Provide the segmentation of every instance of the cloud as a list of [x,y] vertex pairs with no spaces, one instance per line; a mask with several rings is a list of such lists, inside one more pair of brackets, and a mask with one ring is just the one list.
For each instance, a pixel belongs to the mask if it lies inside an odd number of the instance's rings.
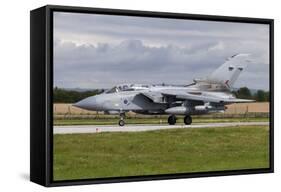
[[238,39],[245,42],[268,42],[269,27],[267,25],[259,24],[224,22],[189,20],[173,19],[153,18],[118,16],[91,14],[67,13],[55,13],[54,20],[55,38],[65,41],[70,41],[79,44],[90,44],[95,45],[98,43],[113,43],[117,44],[126,39],[138,39],[143,41],[147,45],[156,45],[161,46],[169,44],[175,44],[183,46],[187,46],[194,43],[207,42],[230,41],[234,42]]
[[254,88],[268,89],[269,75],[268,69],[269,57],[269,35],[268,26],[259,24],[252,24],[217,22],[198,21],[135,17],[115,16],[63,13],[56,13],[54,19],[54,35],[55,39],[54,46],[54,86],[70,88],[108,88],[120,83],[159,83],[186,84],[191,82],[193,78],[204,77],[221,65],[227,57],[237,53],[251,53],[254,60],[253,64],[243,73],[235,85],[238,87],[242,85]]

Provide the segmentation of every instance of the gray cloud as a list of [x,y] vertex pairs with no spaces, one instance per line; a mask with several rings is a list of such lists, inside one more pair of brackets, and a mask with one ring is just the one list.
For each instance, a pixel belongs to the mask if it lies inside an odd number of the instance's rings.
[[54,82],[55,86],[71,88],[77,87],[82,88],[107,88],[119,83],[159,83],[186,84],[191,82],[193,78],[204,77],[223,63],[226,58],[236,53],[251,53],[253,61],[241,76],[235,85],[263,89],[268,89],[269,79],[269,30],[267,25],[255,24],[197,21],[168,19],[134,17],[65,13],[56,13],[54,19],[54,35],[55,39],[54,58]]

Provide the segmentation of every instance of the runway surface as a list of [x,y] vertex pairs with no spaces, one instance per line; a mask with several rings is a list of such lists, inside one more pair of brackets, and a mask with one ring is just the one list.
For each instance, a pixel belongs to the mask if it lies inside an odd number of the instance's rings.
[[122,127],[121,127],[117,125],[84,125],[62,126],[54,126],[54,134],[66,134],[85,133],[89,133],[110,132],[134,132],[143,131],[160,130],[165,129],[186,128],[201,128],[222,127],[236,126],[247,125],[269,125],[269,122],[232,122],[228,123],[207,123],[203,124],[183,125],[131,125],[126,125]]

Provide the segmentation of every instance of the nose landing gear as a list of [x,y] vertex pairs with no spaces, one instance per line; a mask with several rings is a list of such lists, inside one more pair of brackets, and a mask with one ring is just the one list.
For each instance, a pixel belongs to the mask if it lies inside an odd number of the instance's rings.
[[120,118],[119,123],[118,121],[119,126],[124,126],[125,124],[125,119],[124,121],[125,117],[125,113],[120,113]]
[[125,121],[121,119],[120,119],[118,123],[120,127],[121,126],[124,126],[125,125]]

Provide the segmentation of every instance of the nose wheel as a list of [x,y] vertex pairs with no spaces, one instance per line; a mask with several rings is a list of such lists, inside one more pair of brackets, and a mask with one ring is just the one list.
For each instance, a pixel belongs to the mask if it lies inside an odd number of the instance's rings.
[[125,119],[125,113],[120,113],[120,118],[119,123],[118,121],[119,126],[124,126],[125,124],[124,117]]
[[174,115],[170,115],[168,118],[168,123],[169,125],[173,125],[176,124],[176,116]]
[[123,120],[119,120],[119,123],[118,121],[119,126],[124,126],[125,125],[125,121]]

